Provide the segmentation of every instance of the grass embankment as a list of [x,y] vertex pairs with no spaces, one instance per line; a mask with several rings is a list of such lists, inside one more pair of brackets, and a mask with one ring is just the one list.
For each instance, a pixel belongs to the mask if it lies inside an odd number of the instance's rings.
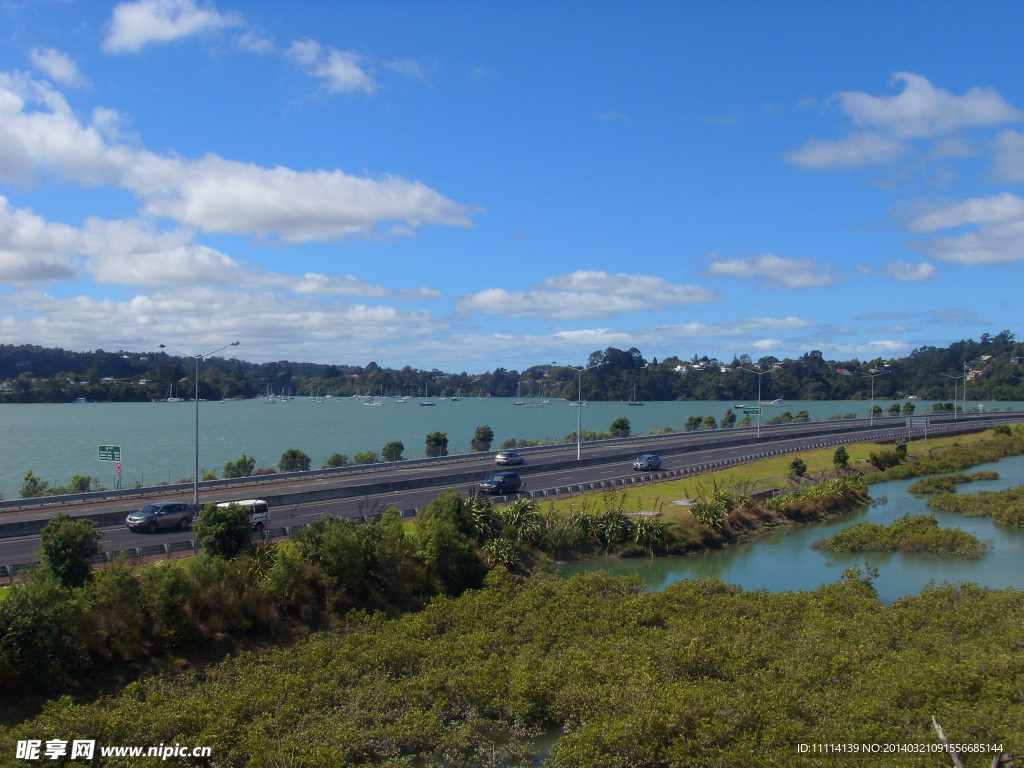
[[894,479],[907,479],[921,476],[954,473],[985,463],[994,462],[1006,457],[1024,454],[1024,427],[1018,425],[1012,428],[1003,425],[979,434],[976,439],[970,440],[962,436],[946,439],[953,441],[938,445],[939,441],[929,441],[932,445],[926,453],[915,452],[906,462],[890,468],[869,478],[869,482],[881,482]]
[[173,743],[209,746],[217,765],[276,766],[534,766],[543,734],[556,738],[547,767],[604,768],[608,766],[826,766],[926,768],[949,764],[947,757],[925,750],[881,758],[876,754],[798,753],[798,744],[900,744],[940,746],[931,722],[934,715],[953,743],[992,746],[1015,755],[1024,750],[1024,703],[1016,681],[1024,679],[1024,592],[941,586],[885,606],[863,574],[848,572],[841,581],[809,592],[746,592],[717,580],[686,580],[652,594],[635,579],[612,579],[600,573],[567,580],[535,577],[519,583],[497,570],[483,589],[434,601],[422,611],[391,620],[353,616],[344,628],[313,635],[289,647],[243,654],[208,668],[152,677],[94,702],[55,699],[40,716],[0,732],[6,763],[14,764],[14,744],[24,739],[95,739],[99,745]]
[[907,513],[889,525],[882,525],[863,521],[846,528],[837,534],[812,544],[813,548],[846,553],[869,552],[908,552],[963,556],[975,558],[983,557],[988,549],[987,544],[980,542],[974,535],[959,529],[941,528],[933,514],[912,516]]

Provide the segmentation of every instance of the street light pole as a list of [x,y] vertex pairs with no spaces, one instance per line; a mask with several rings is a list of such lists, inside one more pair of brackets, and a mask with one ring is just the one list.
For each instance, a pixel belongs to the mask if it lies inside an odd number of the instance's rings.
[[[577,461],[581,460],[581,422],[583,402],[582,404],[581,387],[582,373],[592,368],[599,367],[603,362],[595,365],[579,367],[573,366],[565,366],[576,371],[578,375],[578,398],[576,404],[578,416],[578,421],[576,433],[577,437]],[[557,363],[552,363],[552,365],[557,365]]]
[[761,397],[761,377],[772,372],[772,368],[766,371],[759,371],[751,368],[741,367],[742,370],[753,373],[758,376],[758,390],[757,437],[758,441],[760,437],[760,426],[762,402]]
[[883,372],[871,374],[869,373],[857,372],[862,376],[867,377],[871,379],[871,393],[870,426],[873,426],[874,406],[873,399],[874,401],[874,379],[888,373],[888,371],[883,371]]
[[[946,374],[942,375],[946,377],[954,380],[954,398],[953,402],[954,408],[954,421],[958,420],[957,419],[957,380],[963,378],[965,382],[964,389],[966,391],[966,384],[967,374],[957,376]],[[964,404],[965,414],[966,412],[966,398],[965,396]]]
[[195,454],[194,478],[193,483],[194,489],[193,506],[198,507],[199,458],[199,362],[203,359],[231,347],[238,346],[241,342],[236,341],[209,352],[202,354],[192,354],[181,351],[161,343],[159,347],[193,359],[195,364]]

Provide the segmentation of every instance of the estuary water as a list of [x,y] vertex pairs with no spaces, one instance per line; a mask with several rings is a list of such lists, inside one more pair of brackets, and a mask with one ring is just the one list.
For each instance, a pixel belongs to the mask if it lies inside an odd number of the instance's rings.
[[[997,526],[988,518],[969,518],[952,512],[934,512],[940,525],[965,530],[991,545],[986,557],[977,559],[908,553],[836,553],[814,550],[810,545],[862,520],[887,525],[904,514],[927,514],[926,497],[915,497],[906,489],[918,479],[891,481],[870,486],[871,497],[887,501],[824,523],[770,533],[738,545],[696,556],[628,559],[610,558],[605,560],[568,563],[559,569],[566,576],[594,570],[606,570],[615,575],[638,574],[651,589],[661,589],[681,579],[716,577],[749,590],[786,591],[809,591],[838,580],[845,568],[866,563],[880,571],[874,583],[884,603],[919,593],[931,582],[971,583],[994,588],[1012,587],[1024,591],[1024,529]],[[958,485],[960,495],[986,490],[998,490],[1024,484],[1024,456],[1017,456],[965,470],[968,474],[980,470],[994,470],[1001,476],[995,480]]]
[[[581,409],[557,399],[542,406],[540,400],[524,398],[525,406],[509,398],[465,398],[457,401],[432,398],[433,406],[420,406],[421,398],[411,398],[403,404],[390,397],[383,406],[366,406],[364,400],[348,398],[318,401],[303,397],[274,403],[262,399],[199,402],[199,473],[211,470],[221,473],[225,463],[246,455],[256,459],[256,468],[276,467],[284,451],[295,447],[310,456],[313,467],[321,467],[332,453],[380,452],[388,441],[402,441],[406,459],[425,456],[425,436],[436,431],[447,435],[449,453],[468,452],[477,426],[488,425],[494,430],[494,450],[506,439],[558,440],[575,431],[579,415],[584,430],[607,431],[615,418],[627,417],[634,436],[667,427],[681,431],[690,416],[721,418],[739,402],[651,402],[636,408],[625,402],[593,402]],[[75,473],[92,476],[105,487],[115,487],[115,464],[98,460],[99,445],[121,446],[122,487],[191,480],[195,459],[195,402],[151,403],[0,404],[0,495],[15,500],[28,470],[52,486],[66,486]],[[778,414],[806,410],[813,421],[851,413],[868,417],[870,401],[794,401],[782,407],[764,407],[761,423]],[[1020,402],[979,403],[985,411],[1021,408]],[[931,413],[931,401],[916,402],[917,414]],[[894,401],[877,399],[874,403],[887,410]]]

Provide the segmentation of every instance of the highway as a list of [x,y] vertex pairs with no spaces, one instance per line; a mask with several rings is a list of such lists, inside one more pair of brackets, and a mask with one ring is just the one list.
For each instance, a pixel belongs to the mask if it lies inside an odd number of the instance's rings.
[[[795,452],[841,443],[924,437],[923,429],[909,426],[906,419],[877,419],[873,427],[865,420],[853,422],[815,422],[768,429],[762,426],[760,442],[752,429],[642,437],[584,444],[580,462],[576,460],[576,444],[520,451],[528,463],[511,468],[523,477],[523,491],[540,498],[580,491],[571,487],[613,481],[635,482],[640,475],[646,483],[678,478],[680,471],[691,475],[706,464],[752,460],[768,452]],[[258,485],[205,489],[199,502],[259,497],[271,503],[271,528],[298,527],[326,514],[351,518],[378,514],[387,509],[412,510],[423,507],[445,490],[472,491],[480,480],[497,469],[492,454],[478,454],[437,461],[419,460],[352,470],[342,473],[306,473],[300,477],[273,478]],[[162,543],[182,547],[195,536],[191,531],[168,531],[149,535],[132,533],[123,524],[124,515],[144,505],[160,489],[145,489],[138,498],[92,499],[86,503],[63,507],[72,515],[103,519],[101,547],[105,553]],[[39,534],[10,535],[0,539],[0,567],[28,563],[38,559]],[[934,434],[982,429],[1002,420],[1021,420],[1020,414],[993,414],[983,419],[933,420],[928,428]],[[49,519],[57,510],[5,511],[0,518],[0,528],[13,529],[12,522]],[[632,458],[643,452],[659,453],[664,463],[661,473],[636,473],[631,468]],[[178,489],[174,494],[158,496],[162,500],[191,499],[193,494]]]

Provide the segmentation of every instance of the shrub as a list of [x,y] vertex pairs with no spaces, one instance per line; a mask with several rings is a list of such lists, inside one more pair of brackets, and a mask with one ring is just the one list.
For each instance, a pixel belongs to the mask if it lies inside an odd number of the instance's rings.
[[58,512],[40,532],[40,559],[43,566],[66,588],[80,587],[90,578],[92,556],[99,552],[99,541],[102,534],[96,530],[94,521],[88,520],[72,520],[65,512]]
[[429,457],[447,456],[448,439],[445,433],[437,431],[429,434],[425,437],[426,455]]
[[868,461],[880,471],[884,471],[889,468],[897,466],[900,462],[899,458],[895,450],[885,450],[887,451],[870,452]]
[[359,465],[366,465],[376,463],[379,457],[377,453],[373,451],[363,451],[355,454],[353,458],[354,464]]
[[384,461],[393,462],[402,460],[402,454],[404,450],[404,444],[400,441],[391,441],[386,444],[382,450],[382,456]]
[[794,459],[790,462],[789,471],[790,476],[799,478],[805,476],[807,471],[807,466],[805,461],[798,456],[793,458]]
[[848,467],[849,458],[849,454],[844,446],[839,446],[834,453],[832,463],[838,469],[844,469]]
[[494,438],[494,433],[492,428],[488,425],[483,425],[476,428],[474,436],[471,442],[471,449],[475,452],[484,452],[489,451]]
[[223,478],[232,478],[247,477],[252,475],[255,468],[256,460],[243,454],[239,459],[234,462],[229,461],[225,463],[223,470]]
[[206,505],[200,513],[196,530],[205,551],[209,556],[232,560],[249,547],[252,535],[249,517],[250,509],[233,503],[223,508],[211,503]]
[[278,466],[281,472],[293,472],[306,471],[310,469],[311,460],[309,456],[297,449],[289,449],[284,452],[281,458]]
[[338,468],[348,466],[349,462],[347,454],[342,454],[334,452],[327,460],[323,468]]

